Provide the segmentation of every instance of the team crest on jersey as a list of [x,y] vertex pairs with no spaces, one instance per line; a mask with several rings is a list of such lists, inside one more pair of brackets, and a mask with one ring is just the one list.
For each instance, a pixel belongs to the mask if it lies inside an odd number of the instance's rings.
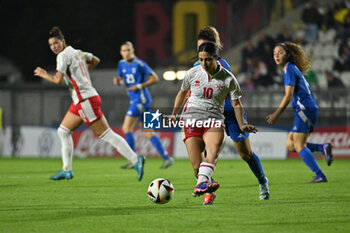
[[200,81],[197,80],[197,82],[196,80],[194,85],[196,86],[200,86]]
[[224,87],[220,84],[218,84],[217,87],[217,88],[219,91]]
[[136,73],[136,68],[132,68],[132,73],[136,74],[134,73]]

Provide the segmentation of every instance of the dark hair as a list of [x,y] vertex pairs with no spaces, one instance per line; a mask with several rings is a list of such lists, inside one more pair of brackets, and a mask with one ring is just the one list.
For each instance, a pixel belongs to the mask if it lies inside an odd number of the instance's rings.
[[216,44],[216,43],[208,41],[209,42],[205,42],[200,45],[198,49],[198,53],[201,52],[206,52],[213,56],[218,55],[219,55],[219,49],[217,45]]
[[311,60],[304,51],[299,45],[291,42],[283,42],[285,43],[280,43],[275,46],[281,46],[286,52],[287,57],[288,55],[288,61],[296,65],[300,71],[304,74],[311,68]]
[[50,30],[49,35],[49,39],[52,38],[56,38],[60,40],[64,40],[64,36],[60,29],[56,26],[55,26]]
[[216,27],[209,26],[205,26],[207,27],[202,28],[199,33],[197,37],[197,41],[200,40],[204,40],[208,41],[213,42],[217,45],[219,50],[222,50],[223,45],[222,44],[220,39],[219,34],[215,28]]

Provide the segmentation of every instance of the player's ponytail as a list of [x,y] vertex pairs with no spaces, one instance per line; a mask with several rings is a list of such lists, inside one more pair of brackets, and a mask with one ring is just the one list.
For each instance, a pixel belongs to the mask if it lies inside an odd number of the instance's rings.
[[49,39],[52,38],[56,38],[60,40],[64,40],[64,36],[60,29],[56,26],[55,26],[50,30],[49,35]]
[[[296,65],[303,74],[305,74],[311,67],[311,60],[304,51],[299,45],[291,42],[284,42],[282,47],[284,48],[286,52],[288,57],[288,61]],[[279,46],[281,46],[280,43]]]

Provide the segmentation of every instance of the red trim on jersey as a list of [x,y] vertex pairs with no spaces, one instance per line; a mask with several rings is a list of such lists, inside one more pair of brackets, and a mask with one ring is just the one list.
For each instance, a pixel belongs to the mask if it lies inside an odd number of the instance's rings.
[[77,84],[74,79],[70,76],[68,76],[72,83],[75,90],[77,94],[77,96],[79,100],[80,101],[84,99],[82,97],[80,91]]
[[187,108],[187,107],[189,100],[187,100],[185,105],[183,113],[184,112],[186,112]]

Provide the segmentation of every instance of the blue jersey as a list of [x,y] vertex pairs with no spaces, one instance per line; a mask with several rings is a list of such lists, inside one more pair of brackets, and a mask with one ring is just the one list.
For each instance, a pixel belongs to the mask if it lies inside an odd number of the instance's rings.
[[[118,66],[117,72],[117,76],[122,77],[127,88],[134,85],[141,84],[147,81],[149,75],[153,72],[151,68],[143,61],[135,57],[129,65],[125,60],[120,60]],[[131,103],[141,103],[143,104],[147,103],[151,103],[152,100],[149,91],[147,87],[142,88],[142,89],[135,91],[128,90],[128,93]]]
[[296,65],[293,64],[288,62],[286,65],[285,69],[283,70],[284,84],[286,86],[290,85],[295,87],[294,88],[292,107],[296,110],[294,111],[307,110],[311,111],[313,110],[317,110],[318,108],[317,104],[308,83],[303,75]]

